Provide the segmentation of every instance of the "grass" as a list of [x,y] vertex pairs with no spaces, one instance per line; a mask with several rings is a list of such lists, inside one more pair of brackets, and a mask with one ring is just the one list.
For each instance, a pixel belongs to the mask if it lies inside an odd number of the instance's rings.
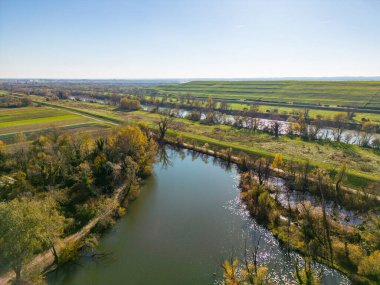
[[[100,130],[105,128],[109,128],[109,125],[107,125],[96,123],[84,123],[82,124],[72,125],[60,127],[60,129],[66,132],[79,132],[83,134],[83,133],[88,132],[97,132]],[[35,139],[39,136],[45,134],[51,130],[51,128],[45,128],[43,129],[31,131],[27,131],[23,132],[23,133],[27,142]],[[5,134],[0,134],[0,140],[6,142],[8,146],[12,144],[17,141],[17,133],[9,133]]]
[[[304,142],[300,140],[292,140],[286,137],[281,137],[277,139],[269,135],[260,133],[250,133],[245,130],[239,130],[226,126],[209,126],[191,122],[184,119],[176,119],[176,127],[174,134],[181,135],[189,140],[194,140],[221,148],[232,148],[237,152],[242,151],[257,157],[266,157],[273,160],[275,153],[282,153],[285,160],[303,161],[309,160],[311,165],[321,167],[331,171],[337,170],[344,161],[348,162],[349,166],[349,170],[345,184],[355,188],[359,188],[379,180],[378,175],[380,172],[380,157],[379,153],[372,150],[350,145],[347,150],[344,144],[331,143],[325,144],[320,144],[313,142]],[[126,114],[123,116],[131,121],[140,121],[149,122],[153,127],[159,118],[159,115],[139,111]]]
[[[335,171],[340,167],[343,162],[347,162],[349,167],[347,179],[344,183],[348,186],[356,188],[361,188],[379,180],[380,168],[380,153],[371,149],[367,149],[354,145],[350,145],[338,143],[328,143],[306,142],[299,139],[293,139],[283,136],[277,139],[270,135],[262,133],[252,133],[243,129],[239,130],[226,125],[209,126],[183,119],[178,118],[174,120],[175,124],[174,130],[170,131],[172,135],[181,135],[188,140],[195,140],[202,144],[207,143],[219,148],[226,148],[231,147],[237,152],[242,151],[257,157],[262,156],[272,159],[276,153],[282,153],[286,160],[304,161],[309,160],[311,165],[322,167],[331,171]],[[116,111],[113,107],[105,105],[101,106],[97,105],[93,111],[90,103],[76,102],[68,102],[50,103],[61,108],[64,108],[113,122],[126,123],[146,122],[154,128],[161,115],[141,111],[129,112]]]
[[55,127],[57,127],[68,130],[74,130],[74,129],[83,131],[88,129],[101,128],[105,127],[104,124],[93,119],[76,114],[67,111],[45,107],[24,107],[26,108],[4,109],[0,109],[0,139],[9,142],[13,140],[18,133],[24,133],[27,138],[32,138],[34,134],[42,133],[48,129]]
[[282,114],[287,113],[298,112],[306,108],[310,109],[310,117],[314,119],[317,115],[321,115],[326,119],[330,119],[340,112],[344,112],[346,106],[353,106],[357,107],[356,115],[353,120],[359,122],[364,119],[372,121],[373,123],[380,124],[380,82],[372,81],[279,81],[193,81],[188,83],[178,84],[172,84],[156,86],[155,89],[160,95],[172,95],[172,101],[177,96],[191,95],[200,98],[212,97],[216,100],[227,100],[231,105],[232,109],[239,110],[246,108],[254,102],[260,105],[260,112],[272,111],[276,109]]
[[[264,105],[259,105],[259,112],[264,113],[268,112],[268,111],[272,113],[275,108],[281,114],[286,114],[288,115],[294,113],[300,113],[305,110],[301,108],[291,107],[278,106]],[[310,118],[315,119],[319,115],[326,119],[333,119],[336,114],[341,112],[335,111],[315,109],[310,109],[309,114]],[[360,123],[363,119],[373,121],[371,122],[380,124],[380,114],[369,113],[365,113],[357,112],[353,120]],[[242,110],[248,107],[247,104],[241,103],[231,103],[230,106],[232,110]]]
[[271,101],[292,103],[297,102],[319,104],[326,104],[336,106],[355,103],[360,107],[375,107],[380,108],[380,82],[348,81],[270,81],[194,81],[186,83],[180,84],[161,85],[155,88],[160,92],[167,93],[190,94],[201,97],[211,96],[226,99],[258,99]]

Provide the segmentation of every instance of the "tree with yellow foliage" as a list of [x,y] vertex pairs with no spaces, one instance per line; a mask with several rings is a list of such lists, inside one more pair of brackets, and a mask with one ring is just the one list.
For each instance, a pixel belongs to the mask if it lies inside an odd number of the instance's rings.
[[281,153],[277,153],[276,152],[275,157],[272,163],[272,167],[275,168],[279,169],[283,166],[284,162],[283,161],[283,157]]

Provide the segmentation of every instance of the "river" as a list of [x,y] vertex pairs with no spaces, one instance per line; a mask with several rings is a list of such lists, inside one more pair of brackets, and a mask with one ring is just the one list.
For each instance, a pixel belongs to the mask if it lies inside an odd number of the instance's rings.
[[[287,135],[289,127],[294,123],[286,121],[276,120],[272,119],[256,118],[252,118],[258,121],[257,129],[263,131],[267,131],[271,130],[276,122],[278,123],[280,135]],[[343,130],[341,136],[340,141],[350,144],[360,144],[361,137],[363,134],[363,132],[357,132],[353,130]],[[335,141],[334,129],[329,127],[322,127],[319,131],[316,137],[318,139],[328,141]],[[223,116],[220,119],[220,124],[224,124],[233,125],[235,122],[235,117],[231,115],[219,113]],[[190,113],[190,111],[183,109],[176,109],[175,117],[186,118]],[[174,109],[165,107],[159,107],[157,112],[168,114]],[[371,144],[376,139],[380,139],[379,135],[375,134],[371,134],[368,138],[368,143]],[[155,106],[142,105],[142,109],[150,112]],[[206,114],[202,112],[201,113],[200,119],[203,120],[206,118]],[[242,127],[247,127],[243,121]],[[308,125],[309,130],[311,130],[311,125]]]
[[[200,155],[191,151],[168,148],[161,156],[169,159],[159,160],[154,166],[154,174],[144,182],[139,198],[130,205],[126,214],[112,229],[101,238],[100,243],[95,252],[104,255],[101,259],[85,256],[49,274],[47,278],[48,284],[61,285],[105,285],[129,284],[133,285],[204,284],[219,284],[222,276],[221,263],[232,256],[242,256],[246,243],[250,249],[260,239],[258,260],[261,265],[269,266],[270,276],[276,280],[276,284],[293,284],[292,276],[294,260],[302,260],[297,253],[288,254],[268,230],[258,224],[249,215],[239,198],[238,179],[238,169],[233,165],[228,166],[223,161],[204,155]],[[346,277],[334,270],[322,265],[316,265],[323,276],[323,284],[351,284]]]

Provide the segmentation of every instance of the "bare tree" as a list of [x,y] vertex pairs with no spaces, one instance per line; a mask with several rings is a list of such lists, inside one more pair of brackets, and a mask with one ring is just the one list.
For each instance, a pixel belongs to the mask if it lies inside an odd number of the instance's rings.
[[162,141],[163,141],[166,134],[173,120],[172,118],[161,116],[159,122],[158,122],[159,140]]
[[342,137],[346,121],[346,117],[344,113],[339,113],[334,116],[335,125],[335,129],[333,130],[333,134],[335,141],[340,142],[341,142]]

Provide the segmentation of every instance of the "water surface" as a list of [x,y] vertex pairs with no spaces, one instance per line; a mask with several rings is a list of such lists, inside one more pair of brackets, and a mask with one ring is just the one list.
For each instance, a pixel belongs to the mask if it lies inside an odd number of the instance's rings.
[[[138,199],[131,204],[126,214],[109,233],[105,234],[96,250],[98,258],[85,257],[48,275],[48,284],[82,285],[87,284],[100,285],[109,284],[154,285],[181,284],[218,284],[222,275],[220,264],[232,256],[241,256],[246,245],[252,248],[260,238],[259,255],[259,263],[269,267],[271,276],[280,284],[292,284],[293,260],[300,259],[298,255],[284,250],[268,230],[256,224],[255,220],[251,218],[239,199],[238,180],[238,172],[235,166],[229,166],[214,158],[188,151],[168,149],[161,157],[169,157],[171,161],[159,162],[155,165],[154,175],[146,181]],[[324,277],[324,284],[349,284],[349,280],[337,272],[319,264],[318,269]]]

